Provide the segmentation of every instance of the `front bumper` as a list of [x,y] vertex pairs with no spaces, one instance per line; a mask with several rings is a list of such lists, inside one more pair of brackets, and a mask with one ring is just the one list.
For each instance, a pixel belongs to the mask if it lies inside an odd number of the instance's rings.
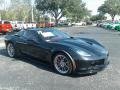
[[2,33],[6,32],[4,33],[10,32],[13,30],[11,29],[6,29],[2,30]]
[[89,61],[83,61],[85,60],[79,61],[79,63],[77,71],[79,74],[83,74],[96,73],[105,69],[109,63],[109,61],[105,59],[101,59],[99,60],[95,60],[91,61],[93,60]]

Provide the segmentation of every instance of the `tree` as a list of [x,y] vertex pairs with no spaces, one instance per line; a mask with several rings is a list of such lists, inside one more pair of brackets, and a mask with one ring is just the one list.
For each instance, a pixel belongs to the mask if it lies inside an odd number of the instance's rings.
[[98,12],[105,14],[107,13],[110,14],[111,17],[114,22],[114,20],[115,16],[120,14],[120,1],[118,0],[107,0],[103,3],[105,4],[103,4],[98,8]]
[[89,19],[92,21],[105,20],[107,18],[102,14],[97,14],[99,15],[94,15]]
[[[81,12],[80,11],[81,9],[83,12],[82,4],[83,6],[82,0],[37,0],[35,1],[36,7],[37,9],[44,12],[45,13],[49,13],[55,18],[55,22],[57,26],[59,20],[64,16],[68,14],[66,13],[70,13],[71,15],[71,12],[73,17],[73,12],[75,17],[77,16],[78,17]],[[78,10],[79,12],[80,13],[76,13]]]
[[10,11],[16,12],[14,13],[14,17],[13,20],[26,21],[31,21],[31,19],[29,19],[31,14],[31,0],[18,0],[20,1],[16,0],[11,0],[11,4],[9,8],[9,12]]
[[5,16],[6,12],[7,11],[5,11],[7,7],[7,5],[6,0],[0,0],[0,7],[1,5],[0,12],[0,19],[4,19],[2,17],[4,13]]
[[39,18],[36,17],[40,17],[41,14],[40,11],[36,10],[36,7],[34,5],[34,0],[8,0],[10,1],[6,0],[0,0],[0,6],[3,8],[0,8],[0,19],[7,20],[12,20],[23,21],[30,22],[34,21],[34,18],[37,22]]
[[[80,0],[76,0],[72,2],[73,3],[70,5],[72,5],[69,9],[67,10],[69,11],[67,16],[72,18],[72,21],[77,22],[81,21],[83,19],[87,16],[90,16],[91,15],[89,10],[85,7],[87,5]],[[73,5],[72,4],[73,4],[74,2],[74,5]]]

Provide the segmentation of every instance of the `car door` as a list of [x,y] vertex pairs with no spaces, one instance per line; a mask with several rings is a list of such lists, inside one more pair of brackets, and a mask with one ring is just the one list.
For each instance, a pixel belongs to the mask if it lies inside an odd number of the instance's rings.
[[48,55],[49,50],[50,50],[46,42],[45,42],[40,38],[36,32],[36,31],[29,30],[31,31],[29,31],[28,29],[26,41],[24,39],[25,43],[24,48],[25,48],[25,52],[30,55],[34,57],[38,58],[45,61],[47,60],[46,57],[47,59],[46,55]]
[[27,45],[27,41],[26,34],[27,36],[27,31],[21,30],[23,31],[18,32],[15,36],[17,37],[15,37],[16,43],[16,48],[17,48],[23,53],[27,54],[28,52],[27,47],[26,49]]

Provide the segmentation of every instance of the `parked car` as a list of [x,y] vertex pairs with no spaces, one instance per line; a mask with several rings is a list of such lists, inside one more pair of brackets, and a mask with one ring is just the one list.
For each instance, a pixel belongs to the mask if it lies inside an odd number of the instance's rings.
[[111,30],[113,27],[113,23],[107,23],[105,27],[107,29]]
[[60,22],[59,21],[58,26],[70,26],[73,25],[69,22]]
[[86,21],[86,25],[92,25],[94,23],[91,21]]
[[110,30],[116,30],[120,31],[120,22],[118,21],[103,21],[105,22],[98,23],[98,25],[96,26],[100,27]]
[[55,26],[55,22],[48,22],[47,25],[49,27],[54,27]]
[[5,20],[1,20],[3,21],[0,21],[0,33],[6,34],[5,33],[13,31],[12,30],[12,26],[9,21]]
[[107,29],[109,27],[110,23],[106,22],[105,21],[102,25],[102,29],[103,28]]
[[38,24],[36,22],[32,22],[32,28],[36,28],[36,24]]
[[84,22],[80,21],[82,22],[72,23],[72,25],[77,26],[85,26],[86,24],[86,22]]
[[13,58],[14,57],[21,56],[19,55],[24,54],[32,56],[41,60],[49,62],[52,66],[53,65],[56,71],[61,74],[66,75],[76,72],[81,74],[96,73],[103,70],[109,63],[108,56],[109,55],[108,50],[104,48],[101,44],[96,41],[92,39],[75,37],[71,37],[68,35],[58,30],[50,28],[44,28],[42,29],[39,28],[35,29],[23,30],[14,34],[9,35],[5,37],[6,49],[8,53],[9,56]]
[[112,22],[114,21],[108,23],[110,24],[107,25],[107,29],[111,30],[115,30],[115,27],[119,25],[120,25],[120,23],[117,21]]
[[111,25],[110,29],[115,30],[115,27],[120,25],[119,23],[115,23]]
[[115,30],[120,31],[120,25],[116,25],[118,26],[115,26]]
[[98,22],[96,26],[98,27],[102,27],[102,23],[100,22],[101,23]]
[[11,21],[11,24],[13,28],[13,30],[20,30],[24,28],[24,21]]
[[41,28],[48,27],[54,27],[55,25],[55,23],[53,22],[38,22],[36,25],[37,28]]
[[25,22],[23,26],[24,29],[32,28],[36,28],[36,23],[34,22]]
[[37,28],[41,28],[45,27],[45,22],[38,22],[36,25]]

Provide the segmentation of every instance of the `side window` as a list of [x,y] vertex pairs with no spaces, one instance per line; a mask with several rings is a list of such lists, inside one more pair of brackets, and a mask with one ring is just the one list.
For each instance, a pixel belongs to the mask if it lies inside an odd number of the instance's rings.
[[25,32],[23,35],[24,38],[36,41],[37,43],[38,39],[38,38],[34,31],[28,31],[30,30],[26,31]]

